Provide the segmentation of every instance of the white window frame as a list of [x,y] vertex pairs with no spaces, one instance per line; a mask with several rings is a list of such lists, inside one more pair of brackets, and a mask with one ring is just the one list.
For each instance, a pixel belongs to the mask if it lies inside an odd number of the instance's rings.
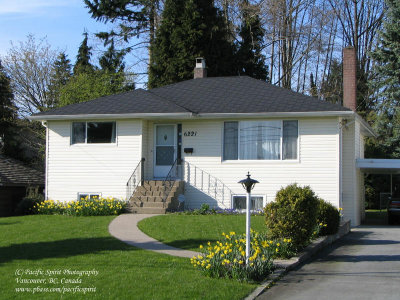
[[[251,198],[254,197],[261,197],[263,200],[263,208],[265,207],[267,203],[267,199],[266,195],[255,194],[251,194]],[[234,197],[245,197],[245,199],[247,195],[245,194],[235,194],[231,196],[231,208],[234,209]],[[245,212],[246,210],[246,209],[242,209],[238,211]],[[252,212],[254,212],[254,209],[251,209]]]
[[[286,162],[287,163],[296,162],[300,162],[300,121],[297,119],[281,119],[281,124],[280,147],[280,159],[273,160],[271,159],[261,159],[257,160],[241,159],[240,156],[240,137],[241,121],[272,121],[273,119],[270,120],[227,120],[223,122],[222,127],[222,150],[221,161],[230,163],[241,162],[258,162],[278,163],[276,162],[282,163]],[[298,128],[297,135],[297,159],[283,159],[283,121],[297,121]],[[238,151],[238,158],[235,160],[224,160],[224,150],[225,146],[224,139],[224,134],[225,122],[238,122],[238,143],[237,147]]]
[[100,192],[78,192],[77,195],[77,200],[79,201],[81,199],[81,195],[88,195],[89,197],[89,201],[91,197],[91,196],[96,195],[98,196],[98,199],[102,197],[102,193]]
[[[101,121],[94,120],[88,121],[83,121],[75,120],[77,121],[72,121],[70,125],[70,144],[71,146],[78,145],[117,145],[118,133],[117,121],[105,121],[107,120]],[[87,127],[88,129],[87,123],[115,123],[115,142],[105,143],[87,143]],[[83,143],[73,143],[73,123],[85,123],[85,142]]]

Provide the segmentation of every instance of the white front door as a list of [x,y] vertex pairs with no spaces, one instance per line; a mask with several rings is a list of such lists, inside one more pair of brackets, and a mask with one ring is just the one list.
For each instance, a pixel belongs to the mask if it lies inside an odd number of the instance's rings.
[[154,178],[165,178],[170,170],[176,158],[177,153],[176,148],[177,143],[176,140],[176,125],[155,125],[155,132],[154,155]]

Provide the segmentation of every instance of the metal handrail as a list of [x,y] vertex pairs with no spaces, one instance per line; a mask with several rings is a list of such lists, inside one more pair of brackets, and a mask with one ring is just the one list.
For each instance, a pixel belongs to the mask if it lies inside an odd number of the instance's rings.
[[[225,205],[224,201],[227,196],[230,202],[234,194],[232,190],[224,183],[221,180],[205,171],[195,165],[188,162],[184,160],[184,166],[183,170],[184,176],[182,176],[183,180],[199,190],[212,197],[219,203]],[[188,168],[188,172],[186,172],[186,167]],[[190,172],[193,168],[194,172]],[[191,176],[193,176],[193,180],[191,180]]]
[[[163,202],[167,202],[166,201],[172,188],[173,187],[172,182],[179,178],[179,164],[180,164],[182,160],[178,158],[174,161],[174,162],[165,178],[162,182],[162,187],[163,185],[165,194],[162,200]],[[167,182],[169,183],[167,187]]]
[[128,200],[132,197],[138,185],[143,185],[144,181],[144,166],[145,158],[142,158],[137,165],[129,179],[126,185],[127,185],[126,192],[126,199]]

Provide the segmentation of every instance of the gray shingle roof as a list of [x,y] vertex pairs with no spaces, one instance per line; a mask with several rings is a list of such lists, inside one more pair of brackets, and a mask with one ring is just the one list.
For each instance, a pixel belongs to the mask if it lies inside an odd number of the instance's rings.
[[0,155],[0,186],[9,186],[7,185],[18,186],[37,185],[44,186],[44,173],[28,167],[21,162],[17,160],[7,157]]
[[350,111],[349,109],[337,104],[332,104],[321,100],[272,85],[268,83],[245,76],[237,77],[213,77],[189,80],[146,91],[147,90],[140,89],[120,94],[102,97],[91,101],[70,105],[34,115],[37,116],[58,115],[106,114],[153,113],[182,113],[186,112],[203,113],[257,113],[280,112],[313,112],[336,111]]

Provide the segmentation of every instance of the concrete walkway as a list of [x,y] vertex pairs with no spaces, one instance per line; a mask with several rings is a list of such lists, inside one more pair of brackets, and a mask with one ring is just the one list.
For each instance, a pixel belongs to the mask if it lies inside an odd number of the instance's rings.
[[156,216],[153,214],[123,214],[114,219],[110,224],[108,229],[110,234],[116,238],[130,245],[147,250],[170,255],[175,256],[181,257],[190,258],[201,253],[196,252],[172,247],[162,243],[148,236],[138,229],[137,223],[142,220],[149,217]]
[[361,226],[352,229],[350,233],[322,251],[315,260],[296,269],[291,271],[272,287],[257,298],[268,300],[282,299],[286,300],[337,299],[345,300],[349,299],[372,300],[382,299],[389,300],[400,300],[400,226]]

